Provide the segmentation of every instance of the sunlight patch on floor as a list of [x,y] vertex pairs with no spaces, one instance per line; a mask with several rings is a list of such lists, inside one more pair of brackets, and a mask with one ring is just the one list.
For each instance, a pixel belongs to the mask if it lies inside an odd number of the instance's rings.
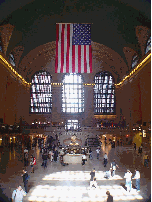
[[42,202],[51,201],[62,201],[62,202],[66,201],[74,202],[87,201],[85,202],[94,201],[105,201],[107,197],[106,192],[108,189],[110,192],[112,196],[113,194],[114,200],[114,201],[133,200],[139,200],[144,198],[138,193],[133,188],[131,192],[127,192],[124,188],[118,185],[110,186],[111,185],[106,186],[106,185],[99,186],[96,188],[91,188],[83,186],[58,186],[42,185],[38,185],[33,190],[28,198],[28,201],[44,201]]
[[[62,172],[58,172],[52,173],[50,174],[45,176],[43,179],[44,180],[67,180],[80,181],[84,180],[83,181],[87,180],[86,181],[90,180],[90,171],[60,171]],[[95,175],[97,180],[107,180],[107,179],[104,178],[105,172],[101,171],[96,171]],[[118,175],[113,176],[115,177],[110,177],[108,180],[111,180],[124,179]]]

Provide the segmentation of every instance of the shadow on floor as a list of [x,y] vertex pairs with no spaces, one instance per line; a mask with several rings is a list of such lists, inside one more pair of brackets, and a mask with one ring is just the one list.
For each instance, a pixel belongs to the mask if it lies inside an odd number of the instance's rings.
[[[120,183],[120,187],[121,185],[127,192],[127,189],[124,183]],[[136,187],[133,183],[132,185],[132,188],[135,189],[136,189]]]
[[127,192],[127,189],[124,183],[120,183],[120,187],[121,185]]
[[27,189],[28,193],[30,189],[34,187],[34,182],[28,182],[28,191]]

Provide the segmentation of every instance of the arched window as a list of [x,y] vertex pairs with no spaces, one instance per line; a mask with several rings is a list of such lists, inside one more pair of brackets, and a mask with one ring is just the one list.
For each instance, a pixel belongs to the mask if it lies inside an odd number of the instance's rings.
[[108,72],[100,72],[95,75],[94,83],[95,81],[94,92],[94,113],[97,114],[103,115],[110,114],[115,114],[116,111],[115,106],[115,89],[113,76]]
[[1,36],[0,38],[0,52],[3,52],[3,48]]
[[145,54],[147,54],[151,49],[151,35],[147,41],[145,50]]
[[67,74],[65,75],[63,80],[62,95],[62,110],[63,112],[72,113],[80,113],[84,112],[84,89],[83,85],[82,76],[80,74],[70,73],[72,74]]
[[133,69],[138,63],[139,59],[138,55],[134,55],[132,59],[131,69],[132,68]]
[[46,72],[39,72],[34,75],[32,79],[31,90],[31,94],[30,101],[31,99],[30,108],[30,112],[33,113],[51,113],[52,105],[52,100],[51,83],[51,76]]
[[13,67],[14,65],[15,67],[15,62],[14,55],[11,53],[10,52],[9,59],[9,60]]
[[68,130],[77,130],[80,126],[79,121],[77,120],[67,120],[66,124],[65,125],[65,129]]

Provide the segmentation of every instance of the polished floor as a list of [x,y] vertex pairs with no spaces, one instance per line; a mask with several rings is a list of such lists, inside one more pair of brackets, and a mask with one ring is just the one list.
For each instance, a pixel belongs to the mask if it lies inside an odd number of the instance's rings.
[[[99,202],[106,201],[106,191],[109,190],[115,201],[125,201],[123,202],[139,201],[146,202],[151,196],[151,166],[149,163],[149,168],[145,168],[143,165],[142,155],[140,156],[137,155],[136,151],[134,151],[132,146],[118,146],[112,149],[110,145],[106,146],[101,146],[101,151],[99,161],[96,157],[96,152],[94,147],[93,154],[93,160],[89,160],[86,165],[82,166],[81,164],[70,164],[67,166],[63,166],[58,162],[48,162],[47,168],[45,169],[41,166],[42,160],[40,151],[38,147],[29,151],[29,154],[34,154],[37,160],[37,164],[35,167],[35,172],[31,174],[31,169],[28,165],[28,173],[30,174],[30,178],[28,184],[28,193],[23,201],[58,201],[62,202],[67,201],[71,202],[76,201],[78,202],[83,201],[89,202],[94,201]],[[1,188],[2,201],[8,201],[8,198],[11,198],[12,192],[16,188],[17,184],[21,184],[23,187],[22,177],[21,177],[23,165],[23,148],[19,148],[13,149],[4,148],[4,151],[0,153],[0,178],[1,180],[0,184]],[[128,193],[125,188],[125,181],[124,176],[127,169],[130,169],[134,177],[134,172],[136,167],[138,168],[141,174],[141,191],[136,193],[135,184],[135,180],[132,180],[132,191]],[[108,179],[104,179],[104,172],[110,168],[110,162],[115,158],[119,166],[119,167],[116,171],[115,177]],[[95,168],[98,187],[90,189],[89,186],[90,172],[92,168]],[[108,164],[106,168],[103,165],[103,156],[105,152],[108,154]],[[150,148],[143,148],[143,151],[147,151],[150,157]]]

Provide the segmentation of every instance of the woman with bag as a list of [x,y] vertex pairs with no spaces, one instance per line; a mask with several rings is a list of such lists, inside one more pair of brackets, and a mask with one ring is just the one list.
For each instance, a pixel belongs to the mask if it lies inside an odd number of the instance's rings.
[[37,158],[33,157],[33,170],[32,168],[34,174],[34,167],[36,164],[36,159]]

